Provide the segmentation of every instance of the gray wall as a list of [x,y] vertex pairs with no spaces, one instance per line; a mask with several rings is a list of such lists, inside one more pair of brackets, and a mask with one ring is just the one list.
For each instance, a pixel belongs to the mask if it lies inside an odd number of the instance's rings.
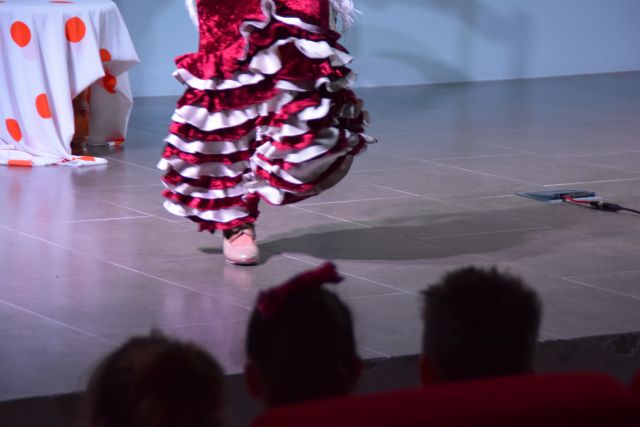
[[[344,41],[356,58],[353,68],[360,73],[360,86],[378,86],[503,79],[640,70],[640,24],[640,0],[355,0],[357,5],[364,13],[357,27],[347,34]],[[183,90],[171,76],[174,56],[197,49],[197,35],[189,20],[182,0],[117,0],[143,62],[131,74],[134,91],[136,96],[175,95]]]

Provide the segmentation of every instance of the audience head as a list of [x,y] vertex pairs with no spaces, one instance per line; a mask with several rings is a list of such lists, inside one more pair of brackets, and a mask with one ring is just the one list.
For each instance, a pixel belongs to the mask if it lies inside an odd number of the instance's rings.
[[223,385],[223,373],[217,362],[205,351],[195,345],[172,340],[155,332],[148,336],[133,338],[105,358],[94,372],[89,382],[88,393],[91,427],[216,427],[222,425]]
[[532,357],[536,343],[541,315],[541,304],[536,293],[525,285],[521,279],[493,268],[489,269],[467,267],[448,272],[440,282],[424,290],[423,323],[423,354],[421,360],[422,383],[442,382],[501,376],[530,372],[532,368]]
[[342,280],[337,274],[334,265],[328,263],[318,269],[299,275],[288,282],[260,294],[251,316],[246,337],[247,361],[245,375],[249,392],[268,407],[284,405],[315,399],[349,394],[360,376],[361,363],[357,353],[350,310],[335,293],[322,286],[327,283],[337,283]]

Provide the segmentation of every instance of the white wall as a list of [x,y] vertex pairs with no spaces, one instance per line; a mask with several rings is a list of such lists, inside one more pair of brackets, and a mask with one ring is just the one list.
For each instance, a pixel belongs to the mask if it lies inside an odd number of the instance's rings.
[[[364,13],[357,27],[345,36],[344,43],[356,57],[353,67],[360,75],[360,86],[402,85],[441,82],[485,80],[640,70],[640,0],[356,0],[356,4]],[[184,9],[184,0],[117,0],[127,23],[143,63],[131,73],[134,91],[137,96],[172,95],[182,92],[182,87],[171,78],[174,56],[197,49],[197,36]]]

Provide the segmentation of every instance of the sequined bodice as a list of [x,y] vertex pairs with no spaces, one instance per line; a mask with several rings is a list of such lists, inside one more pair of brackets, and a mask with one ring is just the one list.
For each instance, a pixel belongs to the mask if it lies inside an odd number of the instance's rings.
[[[262,21],[266,19],[261,8],[261,0],[198,0],[198,9],[200,33],[200,51],[209,52],[220,50],[243,41],[239,30],[241,24],[246,21]],[[328,0],[275,0],[276,10],[279,15],[286,16],[296,16],[306,22],[323,27],[328,27],[329,19],[329,5]]]
[[260,0],[198,0],[198,7],[200,38],[200,50],[207,52],[217,51],[236,43],[242,38],[239,32],[239,27],[241,23],[247,20],[260,20],[264,19],[260,6]]

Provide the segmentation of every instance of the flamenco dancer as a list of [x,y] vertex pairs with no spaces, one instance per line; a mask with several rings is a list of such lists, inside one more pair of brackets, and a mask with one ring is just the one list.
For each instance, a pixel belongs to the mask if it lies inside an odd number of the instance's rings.
[[222,231],[224,238],[223,251],[228,262],[241,265],[255,265],[259,259],[255,228],[260,198],[273,205],[289,204],[314,196],[338,183],[349,171],[354,156],[375,140],[363,133],[368,119],[361,102],[350,89],[356,77],[346,66],[352,59],[338,41],[340,35],[332,29],[339,19],[344,28],[351,24],[356,13],[351,0],[187,0],[187,6],[199,25],[200,39],[199,52],[177,57],[175,77],[188,87],[178,102],[159,168],[164,171],[165,207],[169,212],[189,219],[199,224],[200,231]]

